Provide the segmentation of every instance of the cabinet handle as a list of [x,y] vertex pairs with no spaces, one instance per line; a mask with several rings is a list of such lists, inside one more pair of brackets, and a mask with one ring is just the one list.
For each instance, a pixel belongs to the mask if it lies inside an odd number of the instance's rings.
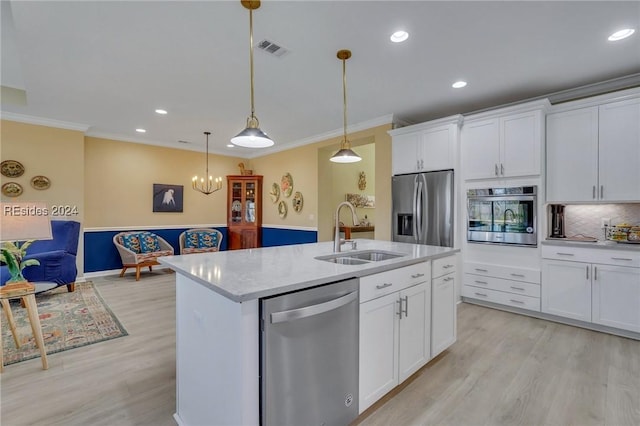
[[420,170],[420,164],[419,160],[416,160],[416,170]]
[[500,168],[502,177],[503,175],[504,177],[504,165],[501,163]]
[[595,184],[592,188],[592,198],[595,199],[596,197],[596,188]]
[[526,276],[522,274],[511,273],[510,275],[515,277],[519,277],[523,278]]
[[486,272],[484,273],[488,272],[486,269],[475,268],[476,271],[481,272]]
[[573,256],[576,254],[570,253],[557,252],[557,255],[566,256]]
[[451,281],[455,278],[449,277],[446,278],[442,281],[447,282]]
[[399,319],[402,319],[402,300],[401,298],[396,301],[396,302],[398,305],[398,312],[395,313],[399,316]]
[[424,162],[422,158],[420,161],[420,165],[421,169],[424,169]]
[[381,285],[376,285],[377,290],[378,289],[382,289],[392,286],[392,283],[384,283]]
[[408,317],[408,295],[401,299],[404,299],[405,305],[405,309],[404,311],[405,317]]
[[495,175],[498,176],[499,176],[498,170],[498,166],[496,162],[494,170],[495,171]]
[[478,296],[484,297],[488,297],[488,295],[486,294],[475,292],[474,294]]
[[422,277],[426,274],[420,273],[415,274],[411,275],[411,278],[415,279],[418,278]]
[[603,189],[604,191],[603,186],[602,184],[600,187],[600,197],[602,200],[603,196]]
[[629,261],[633,261],[633,259],[629,258],[612,257],[610,258],[613,260]]
[[588,281],[589,277],[589,267],[587,264],[586,269],[586,278]]
[[448,264],[443,266],[444,269],[448,269],[454,266],[455,265]]
[[524,291],[525,291],[525,289],[520,287],[511,286],[510,288],[515,290]]
[[512,299],[510,299],[511,302],[524,305],[525,303],[526,302],[518,300]]
[[594,272],[593,277],[594,281],[597,280],[597,266],[594,266]]
[[480,284],[484,285],[488,285],[488,283],[484,281],[475,280],[474,282]]

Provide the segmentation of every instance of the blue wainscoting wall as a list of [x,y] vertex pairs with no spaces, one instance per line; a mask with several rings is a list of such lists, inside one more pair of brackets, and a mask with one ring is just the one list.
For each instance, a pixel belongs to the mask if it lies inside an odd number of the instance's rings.
[[[122,263],[118,252],[113,243],[113,237],[121,230],[110,230],[106,231],[84,231],[84,269],[87,273],[122,269]],[[262,227],[262,246],[266,247],[317,242],[317,231],[312,230],[287,229]],[[147,230],[160,236],[173,246],[175,253],[179,254],[178,238],[181,233],[190,228],[152,229],[144,229],[139,230]],[[213,227],[223,233],[222,250],[227,250],[228,233],[226,227]]]
[[317,231],[302,230],[294,229],[287,229],[263,227],[262,230],[262,246],[266,247],[286,245],[308,243],[313,243],[317,242]]
[[[84,232],[84,267],[85,273],[96,272],[123,268],[120,256],[113,242],[113,237],[118,233],[123,231],[115,230],[107,231],[88,231]],[[152,232],[163,238],[173,246],[175,254],[180,254],[178,241],[179,235],[184,231],[191,228],[173,228],[171,229],[139,229],[142,230]],[[214,227],[224,234],[220,249],[227,250],[227,227]]]

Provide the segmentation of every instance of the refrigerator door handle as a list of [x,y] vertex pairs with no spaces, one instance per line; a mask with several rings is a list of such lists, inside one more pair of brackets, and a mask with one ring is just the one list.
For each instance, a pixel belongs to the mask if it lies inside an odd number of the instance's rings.
[[421,194],[422,198],[421,203],[420,219],[422,226],[420,234],[420,243],[425,244],[427,243],[426,239],[429,232],[429,225],[428,218],[424,215],[429,213],[429,193],[426,176],[423,174],[420,176],[422,181],[421,184],[422,189]]
[[412,226],[412,234],[417,243],[418,240],[418,233],[417,222],[418,218],[417,213],[417,207],[418,179],[417,175],[414,179],[412,206],[413,221]]
[[418,243],[423,243],[423,231],[424,225],[423,220],[423,216],[424,208],[423,210],[424,199],[424,195],[423,184],[424,176],[420,175],[421,180],[417,183],[416,202],[416,217],[415,221],[417,230],[416,238]]

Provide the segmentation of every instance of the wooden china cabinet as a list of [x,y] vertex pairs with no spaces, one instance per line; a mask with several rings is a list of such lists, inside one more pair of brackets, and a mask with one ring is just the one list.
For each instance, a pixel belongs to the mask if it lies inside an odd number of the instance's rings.
[[251,175],[229,175],[227,178],[227,186],[228,190],[227,205],[228,246],[228,250],[239,249],[256,248],[261,246],[262,204],[262,184],[263,176]]

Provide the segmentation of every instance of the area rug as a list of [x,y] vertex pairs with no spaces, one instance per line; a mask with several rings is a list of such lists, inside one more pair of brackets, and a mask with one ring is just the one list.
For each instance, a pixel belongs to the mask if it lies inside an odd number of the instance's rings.
[[[92,282],[76,283],[74,292],[69,293],[64,285],[48,292],[37,294],[36,298],[47,355],[128,335],[127,332],[106,304]],[[8,365],[40,356],[33,337],[26,310],[20,306],[19,300],[11,300],[11,308],[15,319],[21,348],[17,349],[5,315],[2,311],[2,339],[4,348],[4,364]]]

